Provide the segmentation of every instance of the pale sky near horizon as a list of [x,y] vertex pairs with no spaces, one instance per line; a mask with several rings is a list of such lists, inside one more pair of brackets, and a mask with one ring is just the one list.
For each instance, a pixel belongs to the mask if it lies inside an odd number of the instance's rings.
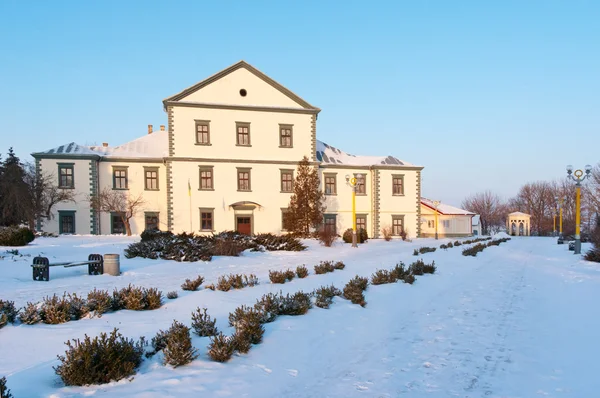
[[563,178],[567,163],[579,167],[600,162],[600,1],[364,1],[220,1],[54,1],[50,2],[0,0],[0,150],[3,156],[11,145],[23,160],[31,160],[28,154],[70,142],[122,144],[145,134],[147,124],[167,124],[161,100],[243,59],[320,109],[317,130],[318,139],[350,153],[360,155],[391,155],[424,167],[422,195],[458,206],[466,195],[489,189],[508,199],[525,182]]

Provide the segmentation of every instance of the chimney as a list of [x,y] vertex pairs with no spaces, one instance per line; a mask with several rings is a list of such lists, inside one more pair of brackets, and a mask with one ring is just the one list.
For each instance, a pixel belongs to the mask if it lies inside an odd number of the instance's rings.
[[160,131],[165,131],[165,125],[160,125]]
[[104,147],[108,147],[108,143],[107,142],[103,142],[102,145]]
[[153,130],[153,125],[149,124],[148,127],[148,134],[152,134]]

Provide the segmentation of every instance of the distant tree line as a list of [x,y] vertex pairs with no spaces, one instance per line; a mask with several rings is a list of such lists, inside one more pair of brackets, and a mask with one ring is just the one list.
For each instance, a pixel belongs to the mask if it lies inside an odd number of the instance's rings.
[[34,163],[23,163],[10,147],[5,159],[0,159],[0,226],[6,226],[27,225],[31,230],[35,230],[36,220],[51,219],[54,205],[64,201],[75,201],[74,191],[61,189],[57,187],[56,175],[38,173]]
[[[485,235],[494,233],[505,228],[507,215],[512,212],[519,211],[531,215],[530,231],[532,235],[551,235],[554,230],[554,220],[556,216],[556,231],[559,231],[559,215],[561,206],[563,213],[563,235],[575,234],[576,196],[575,183],[565,178],[557,181],[545,181],[529,182],[521,186],[516,196],[505,201],[497,194],[491,191],[480,192],[465,198],[462,204],[463,208],[481,215],[482,231]],[[600,210],[600,163],[593,168],[591,178],[582,184],[581,197],[581,228],[582,232],[590,233],[596,224]]]

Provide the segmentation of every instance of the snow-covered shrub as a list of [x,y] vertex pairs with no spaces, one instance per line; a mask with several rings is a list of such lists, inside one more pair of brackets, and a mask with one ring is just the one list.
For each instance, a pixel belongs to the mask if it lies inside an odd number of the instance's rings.
[[454,246],[452,242],[448,242],[446,246],[448,247],[446,248],[453,248]]
[[114,311],[123,309],[139,311],[144,310],[151,310],[159,308],[162,304],[162,292],[155,288],[150,288],[136,287],[131,284],[120,290],[115,289],[113,293],[112,307]]
[[221,276],[219,277],[216,285],[216,289],[222,291],[228,291],[232,289],[241,289],[245,287],[250,287],[254,286],[258,284],[258,278],[253,274],[248,275],[238,274],[231,274],[227,276]]
[[404,269],[405,265],[403,262],[400,262],[390,271],[391,277],[397,280],[403,280],[406,274],[409,273],[405,268]]
[[479,243],[463,250],[462,253],[463,256],[471,256],[475,257],[478,253],[482,251],[487,247],[485,244]]
[[448,246],[446,244],[442,244],[441,246],[440,244],[440,249],[444,249],[444,250],[448,249]]
[[271,271],[270,269],[269,274],[269,278],[271,282],[271,283],[278,284],[283,284],[289,280],[285,271],[275,271],[277,270]]
[[409,267],[409,272],[416,276],[423,275],[425,263],[422,259],[420,259],[415,262],[412,263]]
[[38,305],[34,303],[28,302],[26,306],[21,309],[19,313],[19,319],[22,323],[32,325],[30,324],[35,324],[41,322],[41,317],[40,312],[38,308]]
[[341,261],[338,261],[333,264],[333,268],[336,270],[343,270],[345,268],[345,264]]
[[194,360],[197,356],[197,351],[192,344],[190,334],[190,328],[175,320],[166,334],[166,344],[163,349],[164,359],[164,363],[176,367],[184,365]]
[[419,255],[419,251],[418,249],[414,249],[413,254],[414,256],[418,256]]
[[600,249],[598,248],[594,248],[590,250],[584,255],[584,259],[588,261],[596,262],[600,262]]
[[167,332],[163,331],[164,330],[159,330],[155,336],[151,339],[151,346],[153,347],[153,351],[146,353],[146,357],[150,357],[161,351],[165,348],[167,339]]
[[320,264],[314,266],[315,273],[318,274],[322,274],[326,273],[333,272],[335,269],[333,261],[321,261]]
[[186,279],[184,283],[181,286],[182,289],[188,291],[196,291],[204,281],[203,277],[199,275],[196,279],[190,280],[191,279]]
[[47,297],[43,300],[40,312],[40,315],[43,322],[47,324],[58,324],[68,322],[71,318],[71,306],[66,294],[60,297],[55,294],[51,297]]
[[304,278],[308,276],[309,272],[306,266],[305,265],[301,265],[296,268],[296,273],[299,279],[300,278]]
[[225,362],[229,360],[233,354],[236,345],[233,337],[226,337],[223,333],[219,333],[217,336],[211,337],[211,341],[208,347],[208,354],[211,359],[218,362]]
[[461,242],[457,240],[457,241],[454,242],[454,246],[461,246],[462,244]]
[[167,299],[174,299],[178,298],[178,294],[177,291],[171,291],[166,294]]
[[25,246],[31,242],[35,239],[35,235],[30,229],[22,227],[0,227],[0,246]]
[[13,301],[6,301],[0,300],[0,329],[8,323],[14,323],[17,316],[18,311],[16,309]]
[[412,273],[409,273],[405,274],[402,280],[406,283],[411,284],[413,284],[414,283],[416,279],[414,275]]
[[295,293],[291,296],[288,294],[281,298],[281,304],[279,314],[282,315],[302,315],[306,313],[312,307],[312,303],[310,298],[310,294],[300,291]]
[[217,281],[216,286],[215,286],[217,290],[224,291],[229,291],[232,287],[231,281],[230,280],[228,276],[220,276]]
[[366,304],[365,298],[363,293],[366,289],[368,285],[368,278],[357,276],[351,280],[346,284],[343,290],[343,297],[349,300],[354,304],[358,304],[364,307]]
[[419,253],[422,254],[428,253],[431,252],[435,252],[436,250],[436,248],[434,247],[423,247],[419,248]]
[[280,294],[269,293],[262,296],[257,302],[254,306],[254,309],[259,312],[260,316],[260,323],[266,323],[273,322],[280,313],[281,301],[282,296],[280,292]]
[[94,290],[90,291],[87,296],[87,305],[90,311],[94,311],[96,314],[100,315],[107,312],[111,310],[112,304],[112,300],[111,296],[109,292],[104,290],[97,290],[95,287]]
[[90,311],[86,300],[80,297],[79,297],[74,293],[68,295],[68,299],[70,304],[70,314],[71,320],[78,320],[87,315]]
[[[368,235],[366,230],[362,228],[358,228],[357,231],[357,243],[361,244],[367,241],[368,239]],[[342,238],[345,243],[352,243],[352,238],[353,232],[352,228],[349,228],[343,232]]]
[[232,236],[223,236],[222,238],[216,239],[212,242],[211,255],[218,256],[239,256],[247,247],[241,241],[237,240]]
[[216,326],[216,319],[212,319],[207,313],[207,309],[205,308],[202,309],[198,308],[192,314],[192,327],[197,335],[203,337],[216,335],[218,332]]
[[376,272],[371,275],[371,284],[376,285],[395,283],[397,280],[396,274],[392,271],[384,270],[377,270]]
[[338,289],[332,285],[330,286],[322,286],[314,291],[314,294],[316,298],[315,305],[318,307],[327,309],[333,301],[333,297],[339,296],[343,293]]
[[11,393],[10,389],[8,389],[7,385],[7,381],[5,377],[1,377],[3,378],[0,378],[0,398],[14,398],[14,397]]
[[248,334],[241,331],[236,331],[232,337],[234,350],[238,352],[243,354],[248,353],[250,349],[252,344],[250,341]]
[[423,273],[426,274],[434,274],[436,270],[435,261],[431,261],[433,262],[430,264],[424,264],[423,269]]
[[205,289],[211,290],[214,291],[216,290],[216,288],[215,284],[207,284],[209,285],[205,285]]
[[116,328],[108,335],[104,333],[92,339],[86,334],[84,340],[74,339],[65,343],[68,348],[64,356],[57,356],[61,364],[53,368],[56,374],[60,376],[64,384],[68,386],[80,386],[92,384],[103,384],[113,381],[117,381],[134,374],[141,363],[146,343],[143,338],[136,342],[132,339],[124,338]]
[[229,325],[237,328],[238,325],[244,322],[254,322],[263,323],[263,315],[260,309],[255,307],[250,307],[243,305],[236,308],[233,313],[230,313],[228,318],[229,320]]

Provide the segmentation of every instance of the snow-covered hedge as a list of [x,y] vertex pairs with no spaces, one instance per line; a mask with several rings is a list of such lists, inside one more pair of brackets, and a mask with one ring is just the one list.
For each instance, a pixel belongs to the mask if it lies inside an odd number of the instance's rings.
[[214,255],[237,256],[245,250],[260,251],[302,251],[307,248],[296,238],[290,235],[275,235],[271,234],[245,235],[229,231],[208,236],[183,233],[179,234],[174,234],[170,232],[154,231],[144,231],[141,236],[141,241],[131,244],[125,251],[125,257],[130,258],[139,257],[153,259],[163,259],[179,261],[210,261]]
[[0,246],[25,246],[34,240],[35,236],[33,232],[29,229],[24,227],[0,227]]

